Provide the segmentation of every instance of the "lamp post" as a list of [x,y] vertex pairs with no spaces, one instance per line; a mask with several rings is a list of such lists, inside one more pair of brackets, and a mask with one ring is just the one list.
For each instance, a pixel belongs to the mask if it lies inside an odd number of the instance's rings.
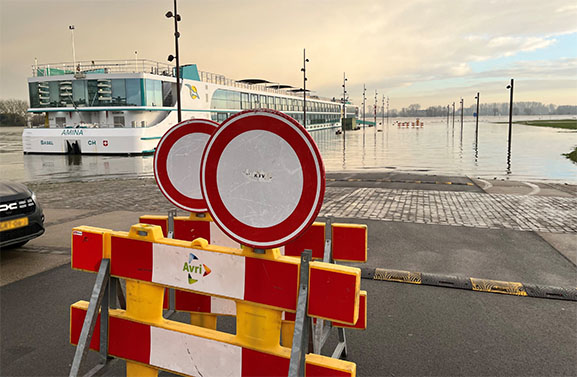
[[450,105],[447,105],[447,129],[449,125],[450,113]]
[[376,89],[375,91],[375,96],[374,113],[374,121],[375,131],[376,133],[377,125],[377,98],[378,94]]
[[461,107],[461,136],[463,132],[463,124],[464,102],[463,98],[462,97],[460,101]]
[[387,97],[387,127],[389,123],[389,97]]
[[176,58],[176,80],[177,102],[177,112],[178,122],[181,122],[182,119],[181,114],[181,106],[180,83],[180,75],[179,52],[179,46],[178,41],[180,34],[178,31],[178,23],[181,19],[180,15],[177,12],[177,0],[174,0],[174,14],[170,10],[164,15],[168,18],[174,18],[174,22],[175,52],[175,56],[169,54],[168,61],[171,62]]
[[455,115],[455,102],[453,102],[452,105],[452,127],[454,131]]
[[365,93],[366,95],[366,88],[364,83],[363,86],[363,132],[365,129],[365,104],[366,98]]
[[515,80],[511,79],[510,83],[511,84],[507,86],[507,89],[510,89],[510,97],[509,118],[509,124],[508,145],[508,153],[510,157],[511,151],[512,130],[512,123],[513,103],[513,99],[514,81]]
[[73,69],[76,69],[76,62],[75,49],[75,45],[74,34],[75,26],[70,24],[69,29],[71,32],[72,53],[73,55]]
[[307,79],[306,74],[306,63],[310,61],[306,57],[306,49],[303,49],[303,68],[300,69],[303,73],[303,125],[306,130],[306,125],[307,121],[306,116],[306,83]]
[[476,127],[475,138],[477,144],[478,138],[478,132],[479,114],[479,106],[480,94],[478,91],[477,94],[475,98],[477,101],[476,106]]
[[346,75],[347,74],[343,73],[343,86],[342,84],[343,90],[343,100],[342,98],[343,106],[343,114],[342,127],[343,131],[346,131],[346,93],[347,95],[346,88],[346,84],[347,80]]
[[385,108],[385,97],[383,94],[382,101],[382,127],[381,129],[385,128],[384,127]]

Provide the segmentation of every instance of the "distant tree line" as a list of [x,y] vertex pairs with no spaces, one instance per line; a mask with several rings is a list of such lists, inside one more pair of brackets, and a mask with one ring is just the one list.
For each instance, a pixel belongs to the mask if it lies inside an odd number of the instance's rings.
[[[565,105],[557,106],[552,104],[546,105],[539,102],[514,102],[513,111],[513,115],[577,115],[577,106],[569,105]],[[447,116],[447,110],[452,115],[452,103],[447,109],[447,106],[432,106],[422,110],[420,104],[412,104],[407,107],[400,110],[394,109],[389,109],[389,117],[440,117]],[[501,116],[509,114],[509,103],[481,103],[479,107],[480,116]],[[476,111],[476,103],[463,108],[463,112],[465,116],[472,116]],[[365,115],[369,116],[374,114],[374,108],[371,104]],[[460,114],[461,110],[459,102],[455,103],[455,114]],[[382,117],[382,106],[378,106],[377,116]]]

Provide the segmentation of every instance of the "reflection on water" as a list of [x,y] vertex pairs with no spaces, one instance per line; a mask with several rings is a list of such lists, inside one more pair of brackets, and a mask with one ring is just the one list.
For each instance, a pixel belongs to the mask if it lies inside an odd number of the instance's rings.
[[[508,125],[487,122],[481,117],[477,132],[474,118],[465,118],[462,131],[460,121],[455,124],[444,118],[424,118],[425,127],[399,127],[396,122],[414,121],[414,119],[393,119],[382,127],[370,127],[338,136],[331,130],[319,131],[312,134],[321,151],[327,171],[352,170],[394,170],[444,174],[465,175],[475,177],[496,178],[508,178],[522,180],[553,180],[577,183],[577,166],[561,154],[571,152],[577,143],[577,132],[569,130],[513,125],[512,150],[508,155]],[[491,122],[507,120],[490,118]]]
[[[398,127],[397,122],[415,121],[412,119],[392,119],[377,127],[367,127],[337,135],[334,129],[311,132],[319,147],[327,171],[358,170],[408,171],[490,178],[508,178],[520,180],[550,180],[577,183],[577,166],[561,154],[571,152],[577,143],[577,132],[568,130],[514,125],[511,154],[507,153],[508,124],[489,123],[481,117],[477,133],[474,118],[466,119],[463,125],[451,123],[446,117],[438,118],[424,118],[424,127]],[[119,156],[41,155],[23,155],[21,143],[22,128],[0,128],[0,170],[2,179],[21,181],[96,179],[106,177],[153,177],[153,156],[123,157]],[[507,120],[490,118],[491,122]]]

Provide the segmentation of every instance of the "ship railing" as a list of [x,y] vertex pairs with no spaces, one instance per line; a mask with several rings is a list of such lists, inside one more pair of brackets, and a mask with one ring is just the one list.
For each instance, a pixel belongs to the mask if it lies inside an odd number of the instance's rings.
[[95,60],[59,63],[45,64],[40,65],[36,64],[32,66],[32,77],[56,76],[71,74],[78,75],[82,75],[94,73],[148,73],[169,76],[173,76],[173,66],[168,64],[146,59],[135,59],[131,60]]
[[[55,76],[73,74],[76,78],[83,77],[87,74],[102,73],[108,74],[113,73],[147,73],[174,77],[175,70],[173,65],[168,64],[146,59],[134,59],[132,60],[93,60],[46,64],[34,64],[32,67],[32,76],[36,77]],[[270,88],[270,84],[280,84],[272,82],[266,85],[258,84],[251,85],[238,82],[223,75],[204,71],[198,71],[200,80],[209,83],[229,86],[244,89],[252,90],[290,96],[297,98],[302,98],[302,93],[292,93],[286,90],[282,90]],[[329,98],[325,98],[308,94],[307,97],[327,101],[334,101]]]

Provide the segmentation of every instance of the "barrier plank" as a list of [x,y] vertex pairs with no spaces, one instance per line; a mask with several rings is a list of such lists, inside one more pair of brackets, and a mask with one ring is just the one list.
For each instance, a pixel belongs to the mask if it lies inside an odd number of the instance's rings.
[[[116,277],[137,280],[197,293],[238,300],[244,300],[290,312],[295,312],[298,293],[298,274],[300,263],[298,259],[280,255],[278,249],[266,250],[265,254],[254,253],[251,248],[235,249],[210,245],[204,240],[200,239],[190,242],[163,238],[160,226],[137,224],[128,232],[110,232],[111,275]],[[357,321],[360,286],[360,269],[313,261],[310,266],[310,282],[309,315],[354,325]],[[102,234],[102,228],[79,227],[73,229],[73,237],[77,238],[72,250],[75,260],[85,266],[91,266],[98,255],[98,247],[106,248],[106,237],[86,237],[95,233]]]
[[[172,321],[164,321],[157,323],[137,322],[128,317],[124,310],[112,309],[109,314],[109,355],[131,361],[135,361],[172,372],[189,375],[248,376],[287,376],[291,350],[280,346],[264,350],[256,350],[247,347],[243,340],[235,335]],[[307,354],[306,359],[305,376],[356,376],[356,364],[319,355]],[[80,301],[71,306],[71,344],[77,344],[83,322],[88,306],[88,302]],[[99,350],[100,327],[96,327],[90,349]]]

